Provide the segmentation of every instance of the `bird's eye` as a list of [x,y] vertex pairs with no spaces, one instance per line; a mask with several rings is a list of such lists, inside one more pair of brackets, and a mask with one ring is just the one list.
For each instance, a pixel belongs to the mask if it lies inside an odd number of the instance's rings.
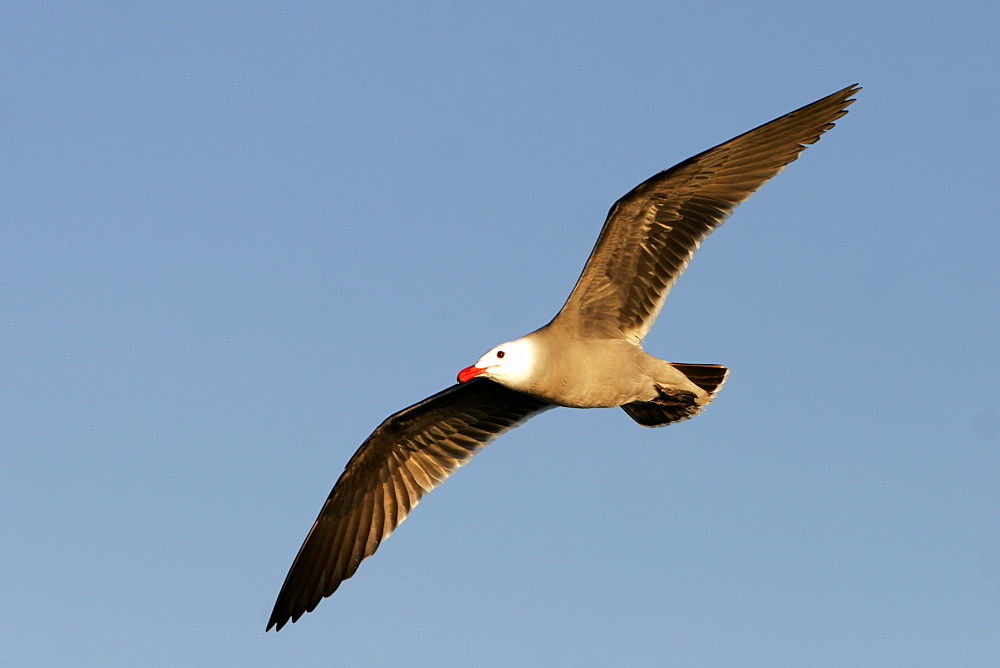
[[496,356],[498,358],[502,358],[505,356],[505,352],[501,350],[499,351],[497,351]]

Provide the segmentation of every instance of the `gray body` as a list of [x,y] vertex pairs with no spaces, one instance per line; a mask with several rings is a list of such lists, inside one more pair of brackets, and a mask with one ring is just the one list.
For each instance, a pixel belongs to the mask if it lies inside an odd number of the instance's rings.
[[557,324],[550,324],[524,337],[536,344],[546,362],[531,384],[518,389],[560,406],[576,408],[604,408],[615,407],[634,402],[653,402],[663,394],[664,387],[692,393],[701,404],[707,403],[711,394],[699,387],[669,362],[657,358],[647,353],[638,345],[622,338],[608,339],[576,336],[566,331]]

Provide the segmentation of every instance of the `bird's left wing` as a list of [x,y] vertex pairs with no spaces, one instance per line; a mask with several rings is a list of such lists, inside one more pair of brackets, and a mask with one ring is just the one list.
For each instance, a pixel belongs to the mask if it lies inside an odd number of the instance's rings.
[[625,338],[638,344],[650,329],[674,283],[683,272],[701,241],[730,215],[733,209],[779,172],[843,116],[859,88],[853,85],[705,151],[647,180],[620,199],[610,211],[597,242],[572,293],[553,322],[583,336],[601,338]]
[[335,485],[293,563],[277,599],[267,627],[281,629],[289,620],[293,622],[335,591],[343,580],[352,577],[361,561],[372,555],[422,498],[499,435],[553,405],[482,378],[451,387],[389,417],[362,444]]

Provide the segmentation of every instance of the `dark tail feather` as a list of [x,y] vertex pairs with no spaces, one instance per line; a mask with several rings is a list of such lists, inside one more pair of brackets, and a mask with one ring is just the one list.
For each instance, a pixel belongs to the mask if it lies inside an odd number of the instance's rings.
[[699,403],[692,393],[684,391],[664,392],[661,398],[653,402],[634,402],[622,406],[623,410],[639,424],[648,427],[658,427],[689,418],[699,413],[721,388],[729,371],[726,367],[721,365],[700,365],[672,363],[674,367],[686,375],[690,381],[710,394],[708,398]]
[[683,373],[696,385],[710,394],[713,395],[720,390],[726,379],[728,372],[728,368],[721,365],[706,365],[671,363],[675,368]]
[[658,427],[689,418],[698,413],[702,408],[694,403],[683,406],[665,406],[652,402],[634,402],[620,406],[628,415],[640,425],[648,427]]

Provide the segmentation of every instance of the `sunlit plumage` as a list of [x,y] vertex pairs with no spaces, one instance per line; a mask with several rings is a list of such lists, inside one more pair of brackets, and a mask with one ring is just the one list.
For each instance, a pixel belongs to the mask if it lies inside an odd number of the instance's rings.
[[458,375],[461,382],[386,419],[358,449],[334,487],[287,574],[267,627],[279,629],[315,608],[322,598],[331,595],[405,518],[426,492],[438,485],[498,435],[555,406],[622,407],[639,425],[661,426],[696,415],[709,402],[724,382],[728,370],[722,365],[669,363],[644,353],[640,343],[653,324],[673,284],[683,272],[702,240],[725,220],[738,205],[792,161],[845,113],[859,87],[851,86],[684,161],[637,186],[612,206],[597,242],[572,293],[553,321],[519,340],[496,347]]

